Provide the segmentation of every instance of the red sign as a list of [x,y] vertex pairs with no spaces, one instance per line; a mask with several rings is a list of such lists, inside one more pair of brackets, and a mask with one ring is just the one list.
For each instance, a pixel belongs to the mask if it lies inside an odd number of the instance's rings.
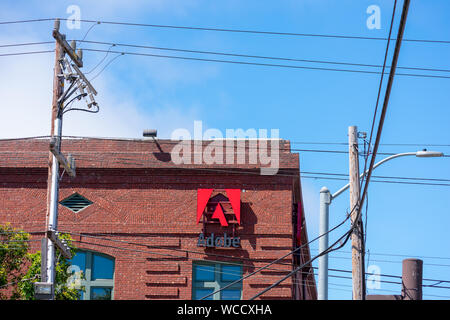
[[[198,189],[197,196],[197,224],[198,224],[209,201],[212,193],[214,189]],[[240,189],[225,189],[228,198],[231,205],[238,224],[240,224]],[[218,219],[222,227],[228,226],[228,224],[224,214],[222,206],[219,201],[216,207],[212,216],[213,219]]]

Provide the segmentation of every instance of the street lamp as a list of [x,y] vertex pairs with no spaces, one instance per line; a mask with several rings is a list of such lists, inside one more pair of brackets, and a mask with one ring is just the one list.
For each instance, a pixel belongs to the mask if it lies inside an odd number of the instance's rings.
[[[320,211],[319,234],[322,235],[319,240],[319,254],[327,249],[329,245],[328,242],[329,218],[329,206],[334,199],[350,187],[350,182],[333,194],[332,195],[327,187],[323,187],[320,191]],[[328,255],[326,254],[318,257],[318,300],[328,300]],[[428,151],[425,149],[421,151],[402,153],[392,155],[380,161],[373,166],[374,169],[386,162],[395,158],[406,156],[414,156],[422,158],[429,157],[441,157],[445,154],[441,152],[433,151]],[[368,174],[368,170],[360,175],[360,179]]]

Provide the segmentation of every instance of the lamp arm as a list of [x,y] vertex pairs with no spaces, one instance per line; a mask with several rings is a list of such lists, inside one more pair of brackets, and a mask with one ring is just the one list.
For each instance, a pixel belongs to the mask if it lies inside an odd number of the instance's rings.
[[[406,153],[401,153],[393,155],[390,156],[380,161],[374,165],[372,170],[376,168],[382,164],[386,162],[395,158],[406,156],[416,156],[417,153],[415,152],[408,152]],[[340,189],[333,194],[331,195],[331,199],[333,199],[340,195],[342,193],[349,188],[350,184],[351,183],[348,183]],[[360,175],[360,179],[367,175],[369,170],[368,170]]]

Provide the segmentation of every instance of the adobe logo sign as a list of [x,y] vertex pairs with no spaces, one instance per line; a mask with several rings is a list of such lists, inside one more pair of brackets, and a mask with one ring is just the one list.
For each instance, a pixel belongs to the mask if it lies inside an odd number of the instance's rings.
[[[212,193],[214,189],[198,189],[197,194],[197,224],[198,224],[209,201],[211,197]],[[240,189],[225,189],[226,193],[232,207],[234,214],[239,225],[240,225]],[[218,219],[221,225],[221,226],[225,227],[229,225],[225,217],[222,207],[219,202],[214,210],[212,217],[214,219]]]

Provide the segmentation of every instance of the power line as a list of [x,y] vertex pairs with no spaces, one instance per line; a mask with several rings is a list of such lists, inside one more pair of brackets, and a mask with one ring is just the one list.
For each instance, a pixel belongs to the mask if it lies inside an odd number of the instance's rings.
[[[154,24],[136,23],[128,22],[110,21],[96,20],[80,19],[81,22],[116,25],[157,28],[174,29],[179,29],[199,31],[229,32],[232,33],[242,33],[262,35],[288,36],[305,37],[332,38],[337,39],[360,40],[373,40],[382,41],[387,39],[383,37],[378,37],[358,36],[338,34],[327,34],[307,33],[285,32],[274,31],[254,30],[224,28],[210,27],[188,26],[167,25],[159,24]],[[52,21],[58,19],[62,21],[71,20],[67,18],[45,18],[43,19],[34,19],[24,20],[6,21],[0,22],[0,25],[24,23],[48,21]],[[429,43],[442,44],[450,44],[450,40],[417,39],[404,39],[405,42]]]
[[[306,149],[294,148],[288,147],[290,148],[278,148],[278,151],[299,152],[306,152],[327,153],[344,154],[348,154],[348,149],[347,151],[341,150],[317,149]],[[98,137],[76,136],[72,136],[66,135],[61,138],[76,139],[105,140],[120,141],[128,141],[141,142],[145,143],[146,141],[142,139],[134,138],[114,138]],[[248,142],[248,146],[245,147],[246,150],[258,150],[258,140],[241,139],[245,142]],[[51,136],[35,136],[37,137],[14,138],[10,138],[0,139],[0,142],[4,141],[27,140],[32,139],[48,138]],[[193,142],[193,140],[166,140],[162,142],[165,144],[171,144],[175,145],[181,142]],[[221,148],[230,148],[239,149],[239,145],[227,145],[226,143]],[[376,154],[390,156],[397,154],[392,152],[379,152]],[[110,153],[121,154],[129,154],[132,152],[121,152],[115,151]],[[42,153],[42,151],[33,152],[32,151],[28,152],[29,153]],[[210,142],[215,140],[204,140],[204,142]],[[450,155],[443,155],[443,157],[450,157]],[[221,142],[227,142],[224,138]],[[0,153],[4,153],[8,151],[0,151]],[[360,156],[365,156],[364,154],[360,154]],[[236,141],[240,139],[241,138],[236,138]],[[255,145],[251,145],[253,141]],[[269,140],[265,140],[266,142],[271,141]]]
[[[148,247],[146,248],[163,249],[169,251],[177,251],[204,255],[204,252],[165,247],[150,244],[138,243],[121,240],[116,240],[99,236],[94,236],[83,233],[79,233],[60,231],[62,233],[109,241],[121,243],[129,245],[134,245]],[[132,250],[130,251],[142,252],[170,257],[171,258],[186,258],[186,256],[174,255],[155,252],[148,250]],[[208,255],[225,258],[241,260],[249,260],[255,263],[255,259],[230,256],[210,253]],[[450,283],[450,280],[428,279],[424,278],[423,281],[428,281],[442,283]],[[401,276],[397,276],[384,274],[374,274],[366,273],[366,276],[373,275],[388,277],[402,278]],[[422,285],[425,287],[447,289],[449,289],[450,287],[439,286],[435,284],[436,285]],[[348,270],[336,269],[331,268],[328,270],[338,272],[351,273],[352,271]],[[288,270],[264,267],[273,271],[288,272]],[[291,266],[291,263],[284,263],[277,260],[273,260],[274,263]],[[380,280],[381,283],[400,284],[402,283],[383,280]],[[126,248],[108,245],[107,247],[119,249],[124,249],[128,250],[130,248]],[[330,277],[342,278],[347,279],[351,279],[351,277],[338,276],[334,275],[330,275]],[[30,240],[15,240],[18,242],[41,241],[32,239]],[[84,242],[86,241],[70,240],[77,242],[96,245],[96,243]],[[245,265],[239,264],[243,266],[253,267],[253,265]],[[13,242],[11,239],[7,242]],[[313,269],[317,269],[317,267],[312,267]],[[103,246],[102,243],[97,245]],[[18,248],[10,248],[13,249],[20,249]],[[300,272],[303,273],[310,274],[305,272]],[[316,241],[313,240],[309,242]]]
[[[72,239],[71,241],[76,242],[104,247],[112,248],[134,252],[157,254],[165,256],[173,257],[178,258],[183,258],[190,259],[185,256],[171,255],[170,254],[158,253],[147,250],[140,250],[120,247],[88,242],[79,240]],[[156,246],[148,245],[112,239],[101,237],[91,236],[92,238],[96,238],[104,240],[123,242],[126,244],[131,244],[138,245],[155,248],[159,248]],[[436,284],[432,285],[423,285],[423,287],[441,289],[450,289],[450,287],[439,286]],[[425,280],[441,283],[444,282],[450,282],[446,280],[428,279],[422,279]],[[397,284],[401,284],[401,282],[397,282],[382,280],[379,281],[382,283]],[[335,271],[339,272],[352,273],[348,270],[336,269],[330,269],[330,271]],[[334,275],[330,275],[330,277],[340,278],[347,279],[351,279],[351,277],[347,277]],[[90,237],[85,234],[80,234],[68,232],[60,232],[62,233],[66,233],[74,235],[80,235],[86,237]],[[178,250],[183,251],[183,250],[174,248],[166,247],[159,247],[168,250]],[[401,278],[401,276],[397,276],[382,274],[378,274],[382,276]],[[288,270],[281,270],[270,268],[266,269],[281,271],[279,272],[288,272]],[[225,256],[224,257],[230,258],[241,259],[239,257]],[[297,280],[298,281],[293,281],[299,284],[304,284],[303,281]],[[187,261],[172,261],[178,263],[187,263]],[[238,275],[234,273],[221,272],[219,273]],[[300,273],[305,274],[310,274],[310,272],[305,272],[301,271]],[[339,286],[346,286],[341,284],[333,284]],[[203,252],[197,252],[200,254],[206,254]],[[171,262],[166,260],[165,262],[167,263]],[[25,279],[21,281],[29,280],[30,279]],[[246,266],[246,265],[240,264],[238,265]],[[312,267],[313,269],[317,269],[316,267]],[[311,287],[315,287],[315,285],[311,285]],[[247,265],[252,267],[254,265]],[[162,260],[161,263],[165,263]],[[305,279],[309,283],[311,282]],[[432,294],[427,296],[433,296]]]
[[[162,249],[170,251],[174,251],[193,254],[200,255],[205,255],[205,252],[192,250],[173,248],[161,246],[159,245],[139,243],[129,241],[114,239],[98,236],[89,235],[85,233],[78,233],[66,231],[58,231],[61,233],[77,236],[109,241],[126,245],[140,246],[145,247],[148,249]],[[221,258],[225,258],[237,260],[246,260],[253,261],[257,259],[229,256],[221,254],[208,253],[207,255],[216,257]],[[168,254],[146,250],[145,252],[159,255],[177,258],[186,258],[186,256]],[[291,263],[285,263],[281,261],[277,261],[277,264],[291,266]],[[284,271],[286,270],[274,269],[277,271]],[[254,267],[251,265],[245,265],[243,266]],[[115,248],[121,248],[120,246]]]
[[[387,43],[386,46],[383,65],[382,73],[380,78],[375,107],[371,128],[368,144],[368,148],[367,155],[365,156],[363,173],[366,172],[369,155],[372,142],[373,134],[379,103],[381,95],[382,86],[385,72],[385,66],[386,66],[389,49],[391,38],[392,31],[395,15],[397,0],[394,1],[394,2],[392,15],[390,25]],[[361,190],[364,182],[365,174],[360,182],[360,186],[359,189]]]
[[[218,168],[190,167],[181,167],[185,170],[200,172],[222,173],[237,174],[260,175],[259,168],[255,171],[247,171],[241,168],[226,168],[222,169]],[[298,174],[284,173],[283,169],[280,169],[276,175],[280,177],[298,177],[306,179],[349,181],[345,178],[321,176],[306,175],[303,173]],[[378,183],[403,184],[408,185],[413,185],[436,186],[446,187],[450,186],[449,183],[414,182],[408,181],[373,180],[372,180],[373,182]],[[113,163],[128,166],[136,166],[136,168],[147,168],[146,166],[147,160],[131,158],[118,158]],[[33,158],[31,155],[25,156],[17,154],[15,160],[16,162],[25,161],[36,161],[37,159],[44,159],[45,157],[44,152],[35,152],[39,154]],[[98,159],[91,155],[83,155],[78,153],[72,155],[82,161],[97,161]],[[394,179],[413,179],[422,180],[422,178],[396,177],[389,177],[385,176],[385,178]],[[432,181],[445,181],[448,179],[432,179]],[[8,158],[11,160],[15,157],[10,155]],[[316,173],[324,175],[328,173]],[[0,151],[0,153],[9,153],[7,152]],[[424,178],[426,182],[428,179]]]
[[[333,61],[292,58],[280,57],[253,55],[235,53],[225,52],[208,51],[174,48],[151,46],[145,45],[129,44],[109,42],[95,41],[90,41],[76,40],[76,41],[85,43],[105,45],[122,47],[126,47],[167,51],[202,54],[218,55],[236,57],[251,58],[272,60],[276,60],[298,62],[316,63],[323,64],[329,64],[342,65],[363,67],[380,68],[385,66],[370,64],[356,63]],[[440,72],[450,72],[450,70],[446,69],[429,68],[415,67],[397,67],[398,69],[415,70],[425,71]],[[390,68],[388,65],[386,68]]]
[[[450,144],[439,144],[421,143],[423,144],[417,143],[380,143],[380,145],[387,146],[406,146],[427,147],[450,147]],[[339,145],[348,146],[348,143],[344,142],[314,142],[290,141],[291,144],[315,145]]]
[[[371,74],[381,74],[377,71],[360,70],[344,69],[330,68],[316,67],[307,66],[289,65],[282,64],[262,63],[242,61],[232,60],[211,59],[182,56],[163,55],[157,54],[144,53],[121,51],[110,51],[111,53],[115,53],[125,55],[130,55],[150,57],[173,59],[177,59],[186,60],[207,62],[222,63],[244,65],[251,65],[265,67],[276,67],[280,68],[301,69],[321,71],[346,72],[350,73]],[[433,78],[450,79],[450,76],[437,75],[433,75],[406,73],[397,73],[397,75],[402,76]],[[84,48],[83,51],[100,52],[108,52],[107,50]]]
[[22,43],[10,44],[6,44],[0,45],[0,48],[12,47],[23,46],[42,45],[43,44],[52,44],[55,42],[51,41],[47,41],[43,42],[34,42]]
[[85,40],[90,31],[97,25],[101,23],[99,22],[95,22],[97,23],[93,23],[92,25],[87,31],[83,37],[81,41]]
[[[136,245],[148,247],[152,248],[156,248],[170,250],[180,251],[188,253],[200,254],[204,255],[204,252],[188,250],[169,248],[159,246],[130,242],[129,241],[117,240],[103,237],[88,235],[84,233],[83,234],[66,231],[58,231],[64,233],[91,238],[106,240],[126,244]],[[290,252],[284,256],[275,260],[277,262],[278,262],[284,259],[288,256],[303,248],[313,242],[325,235],[323,234],[306,243],[303,244],[294,250]],[[343,221],[334,227],[330,229],[327,233],[329,233],[335,230],[344,224],[349,218],[348,215]],[[228,257],[230,256],[213,254],[209,254],[210,255],[224,257]],[[242,260],[242,257],[236,257],[237,259]],[[160,252],[155,254],[161,254]],[[181,257],[180,255],[175,257]],[[254,260],[253,258],[249,260]],[[276,262],[271,262],[272,264]],[[162,254],[165,255],[167,254]]]
[[[202,298],[203,299],[207,297],[223,290],[228,287],[245,279],[267,268],[283,259],[284,259],[288,256],[293,254],[297,251],[308,245],[314,241],[315,241],[325,235],[333,231],[342,225],[349,219],[350,215],[346,215],[348,216],[339,224],[333,228],[329,230],[328,231],[327,233],[323,234],[308,242],[300,246],[294,250],[283,256],[273,261],[268,264],[249,274],[231,283],[215,292],[212,293]],[[67,233],[74,235],[76,234],[68,232]],[[308,263],[306,263],[302,266],[308,265]],[[309,261],[312,262],[312,260]],[[107,240],[109,239],[104,239]],[[200,253],[203,254],[205,253]],[[167,254],[162,254],[165,255]]]
[[[244,280],[269,267],[280,259],[284,258],[282,257],[278,259],[277,259],[247,275],[242,277],[239,279],[219,289],[218,289],[211,293],[201,298],[201,300],[203,300],[208,297],[213,295],[224,290],[229,287]],[[329,230],[325,233],[319,236],[305,244],[292,251],[290,254],[292,254],[296,251],[301,249],[303,246],[319,239],[323,236],[333,231],[339,227],[343,224],[349,219],[350,215],[347,215],[347,216],[341,223]],[[299,270],[306,266],[310,264],[314,259],[310,259],[309,261],[303,264],[301,268],[300,267],[296,268]],[[290,273],[289,272],[288,278],[292,274]],[[327,250],[323,251],[326,252]]]
[[[380,274],[373,273],[369,273],[365,272],[366,276],[373,275],[378,275],[384,277],[395,278],[402,279],[402,276],[396,275],[384,274],[380,273]],[[450,280],[444,280],[434,279],[425,278],[421,279],[424,281],[435,282],[446,283],[450,283]],[[328,270],[332,271],[346,273],[352,273],[352,271],[351,270],[335,269],[331,268]],[[313,267],[314,269],[318,269],[317,267]]]
[[[446,257],[428,256],[414,255],[398,254],[378,253],[370,252],[371,255],[382,256],[404,257],[407,258],[419,258],[423,260],[426,259],[435,259],[450,260],[450,257]],[[349,251],[341,251],[338,253],[352,253]],[[318,251],[320,249],[316,248],[311,248],[309,249]]]
[[[446,187],[450,186],[450,184],[446,183],[437,183],[417,182],[399,181],[379,180],[371,180],[372,182],[381,183],[399,184],[412,185],[416,185],[435,186],[439,186]],[[315,176],[304,176],[302,175],[299,177],[304,178],[314,179],[323,180],[331,180],[348,181],[348,179],[340,178],[327,177]]]
[[[104,140],[127,141],[141,141],[139,142],[145,141],[141,138],[121,138],[99,137],[75,136],[64,135],[63,138],[90,139]],[[442,144],[420,143],[380,143],[380,145],[389,146],[408,146],[429,147],[433,146],[434,147],[450,147],[450,144]],[[319,142],[309,141],[288,141],[292,144],[330,145],[341,145],[348,146],[348,142],[329,142],[323,141]],[[50,138],[50,135],[45,135],[41,136],[34,136],[14,138],[0,138],[0,142],[3,141],[27,140],[34,139]],[[342,151],[347,153],[349,151]]]
[[[433,178],[429,178],[409,177],[389,176],[375,176],[375,175],[371,177],[378,178],[382,178],[397,179],[416,180],[435,181],[445,181],[450,182],[450,179]],[[324,175],[339,176],[348,177],[348,174],[340,173],[319,172],[316,172],[302,171],[303,174],[311,174]]]
[[[371,260],[371,261],[376,262],[393,263],[400,264],[403,262],[401,261],[384,260],[372,259]],[[446,264],[425,263],[424,263],[424,265],[431,266],[446,267],[450,267],[450,265]],[[329,256],[330,258],[337,259],[351,260],[351,257],[345,257]]]
[[104,56],[94,67],[89,70],[91,71],[85,72],[85,75],[88,74],[89,74],[95,70],[107,57],[109,55],[109,51],[113,46],[112,44],[109,49],[108,50],[108,51]]
[[36,54],[49,53],[54,52],[54,50],[46,50],[44,51],[36,51],[24,52],[10,53],[6,53],[0,54],[0,57],[11,56],[28,55]]
[[[124,54],[117,54],[116,56],[111,59],[110,60],[108,63],[106,63],[104,67],[94,76],[90,79],[91,82],[97,78],[111,63],[119,57],[123,55]],[[106,55],[109,53],[109,49],[108,52]]]
[[[213,168],[207,168],[201,167],[197,168],[191,167],[182,167],[183,170],[186,170],[199,172],[222,173],[246,175],[261,175],[258,168],[256,171],[246,171],[240,168],[231,168],[227,169]],[[276,175],[280,177],[299,177],[304,179],[327,180],[349,181],[348,179],[331,177],[292,174],[287,173],[283,173],[283,169],[280,169]],[[450,184],[446,183],[413,182],[407,181],[371,180],[375,183],[388,183],[393,184],[416,185],[450,187]],[[147,168],[144,160],[128,158],[121,158],[113,163],[129,166],[132,165],[136,168]],[[89,157],[87,158],[73,153],[73,156],[82,161],[97,161],[98,158]],[[37,160],[31,157],[27,158],[18,155],[16,161],[26,161]],[[43,154],[40,158],[44,159]],[[11,155],[9,158],[13,158]]]
[[[300,266],[296,268],[287,275],[263,290],[251,298],[250,300],[253,300],[270,290],[284,281],[295,273],[299,271],[304,267],[323,255],[329,254],[331,252],[338,250],[343,247],[344,247],[350,238],[351,235],[356,227],[356,223],[353,223],[350,229],[345,233],[330,246],[325,250],[309,260],[309,261]],[[350,213],[347,214],[347,219],[349,218],[354,210],[358,208],[355,204]],[[334,248],[334,246],[339,243],[341,244],[338,247]],[[357,221],[359,214],[360,216],[360,212],[358,209],[357,216]],[[342,241],[345,237],[345,239],[342,243]]]
[[41,19],[34,19],[22,20],[8,21],[4,21],[0,22],[0,25],[12,24],[25,23],[35,22],[52,21],[56,19],[54,18],[43,18]]
[[[306,149],[286,148],[278,148],[277,151],[300,152],[326,153],[343,154],[347,154],[347,151],[333,150]],[[45,153],[43,151],[0,151],[0,153],[6,153],[4,154],[10,153],[21,154],[25,153],[28,155],[36,155]],[[128,152],[110,151],[103,153],[114,154],[130,154],[128,155],[135,154],[143,154],[145,153],[133,152]],[[252,150],[258,150],[257,146],[254,147],[250,146],[244,149],[251,151]],[[394,155],[395,153],[378,152],[379,155]],[[224,145],[222,148],[232,148],[233,146]],[[442,157],[448,158],[450,155],[443,155]],[[86,154],[90,154],[90,152],[82,152]],[[9,139],[9,141],[14,141],[14,139]],[[163,144],[169,144],[171,143],[165,142]],[[133,159],[129,158],[129,160],[136,160],[138,159]],[[174,142],[175,145],[180,142]],[[82,156],[81,152],[77,153]],[[239,146],[237,149],[239,150]]]
[[[393,56],[387,85],[380,117],[379,122],[377,128],[377,132],[374,145],[370,163],[367,175],[366,175],[364,170],[364,178],[367,176],[363,191],[359,200],[358,201],[358,213],[360,213],[366,197],[371,176],[374,168],[375,160],[378,151],[380,140],[388,105],[393,82],[396,72],[396,68],[406,22],[410,1],[408,0],[404,0],[403,5],[401,17],[399,25],[398,32]],[[369,146],[370,149],[370,143]],[[366,160],[367,163],[367,157]]]

